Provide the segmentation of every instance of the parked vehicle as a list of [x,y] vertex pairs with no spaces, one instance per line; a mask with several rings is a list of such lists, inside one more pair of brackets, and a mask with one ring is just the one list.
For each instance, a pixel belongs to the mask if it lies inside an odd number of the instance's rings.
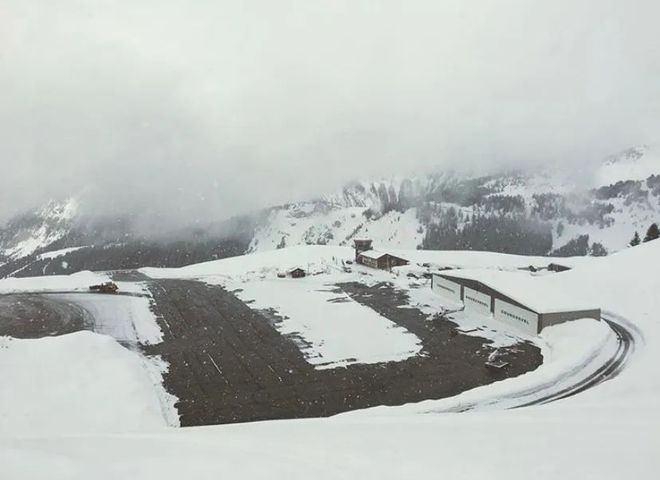
[[95,285],[90,286],[89,289],[91,291],[101,293],[115,293],[118,291],[118,287],[115,283],[111,282],[106,282],[106,283]]

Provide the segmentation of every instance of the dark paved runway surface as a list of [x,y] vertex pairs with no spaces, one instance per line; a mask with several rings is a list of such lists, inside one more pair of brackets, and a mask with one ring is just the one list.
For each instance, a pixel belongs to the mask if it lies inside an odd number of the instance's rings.
[[170,371],[165,377],[165,387],[180,399],[178,406],[183,426],[253,421],[257,420],[327,416],[350,410],[378,405],[396,405],[428,399],[440,399],[509,376],[516,376],[539,366],[542,360],[539,349],[529,344],[518,345],[504,358],[513,364],[507,373],[494,374],[483,366],[492,349],[484,348],[484,339],[455,333],[453,322],[440,318],[430,321],[424,313],[412,308],[396,308],[407,303],[406,294],[386,285],[367,287],[357,283],[337,285],[352,297],[417,335],[423,342],[424,354],[404,361],[370,365],[356,365],[328,370],[316,370],[308,364],[292,340],[279,334],[274,327],[272,314],[252,310],[232,294],[219,287],[186,280],[158,280],[149,283],[155,302],[154,308],[164,334],[164,343],[144,348],[146,354],[161,354],[170,364]]
[[75,304],[50,297],[36,294],[14,294],[10,295],[0,295],[0,336],[9,336],[17,338],[38,338],[75,332],[85,329],[91,329],[92,321],[87,312]]
[[[427,315],[414,308],[397,308],[408,303],[406,294],[384,284],[368,287],[356,282],[334,286],[418,336],[423,344],[423,354],[403,361],[317,370],[307,363],[293,339],[279,334],[274,325],[280,320],[273,312],[255,311],[223,288],[186,280],[150,280],[135,272],[116,272],[113,276],[116,280],[147,281],[154,298],[152,306],[164,335],[164,342],[155,346],[136,346],[148,355],[162,355],[171,365],[165,377],[165,388],[180,399],[177,406],[184,426],[254,421],[259,420],[327,416],[350,410],[379,405],[397,405],[429,399],[440,399],[509,376],[519,375],[540,365],[542,359],[538,348],[528,344],[517,345],[504,358],[512,363],[509,371],[494,374],[483,366],[492,349],[483,346],[486,340],[457,333],[452,322],[444,318],[428,319]],[[35,338],[94,328],[94,323],[87,312],[79,306],[48,295],[0,295],[0,334],[23,338]]]

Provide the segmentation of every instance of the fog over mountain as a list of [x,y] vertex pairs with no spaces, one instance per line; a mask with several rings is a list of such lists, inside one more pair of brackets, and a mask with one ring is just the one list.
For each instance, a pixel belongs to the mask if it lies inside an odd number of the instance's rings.
[[163,226],[218,219],[337,188],[352,179],[388,176],[441,167],[466,167],[485,172],[501,167],[553,164],[587,167],[609,154],[629,146],[657,141],[660,112],[660,61],[654,39],[660,7],[656,1],[457,1],[297,1],[187,2],[179,0],[84,1],[78,0],[1,0],[0,5],[0,164],[3,181],[0,190],[0,220],[53,198],[82,197],[81,205],[95,213],[137,213]]

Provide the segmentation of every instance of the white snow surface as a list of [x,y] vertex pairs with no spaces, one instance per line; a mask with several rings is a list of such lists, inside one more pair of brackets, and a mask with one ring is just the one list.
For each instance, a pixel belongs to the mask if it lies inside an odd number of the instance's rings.
[[[272,478],[303,479],[371,478],[386,479],[419,478],[586,479],[655,478],[660,467],[660,375],[656,374],[660,360],[660,275],[660,241],[655,241],[603,258],[589,258],[576,263],[573,270],[543,277],[549,286],[598,305],[632,325],[639,333],[634,355],[622,374],[588,391],[548,405],[510,410],[479,411],[467,413],[430,413],[444,410],[455,398],[399,407],[380,407],[324,419],[296,420],[115,435],[104,433],[82,436],[0,434],[0,458],[5,479],[50,477],[54,479],[89,478],[221,478]],[[464,393],[463,401],[489,401],[526,387],[553,381],[556,375],[600,350],[610,348],[611,338],[601,322],[583,320],[549,328],[542,334],[546,364],[536,371]],[[257,255],[168,270],[144,269],[152,276],[182,276],[186,278],[222,276],[264,277],[300,256],[314,268],[335,256],[348,257],[351,250],[318,247],[307,249],[286,249],[274,255]],[[431,252],[428,260],[472,267],[511,270],[521,261],[507,256],[441,253],[442,258]],[[418,252],[415,262],[426,254]]]
[[[0,376],[3,386],[0,390],[0,436],[48,434],[58,436],[65,432],[83,433],[140,431],[161,429],[166,425],[158,393],[160,379],[159,369],[163,366],[156,363],[147,369],[143,365],[145,358],[123,347],[110,337],[85,331],[61,336],[36,339],[16,339],[0,336]],[[44,470],[42,477],[48,474]]]
[[0,279],[0,293],[33,292],[72,291],[88,291],[90,285],[106,282],[110,280],[108,274],[85,271],[81,271],[70,275],[58,275],[39,277],[8,278]]

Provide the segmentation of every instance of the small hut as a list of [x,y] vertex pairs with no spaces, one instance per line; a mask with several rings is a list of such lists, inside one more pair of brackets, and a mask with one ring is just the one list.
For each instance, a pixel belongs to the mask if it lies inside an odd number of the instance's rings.
[[302,278],[306,276],[306,273],[304,269],[300,267],[296,267],[287,271],[287,275],[292,278]]

